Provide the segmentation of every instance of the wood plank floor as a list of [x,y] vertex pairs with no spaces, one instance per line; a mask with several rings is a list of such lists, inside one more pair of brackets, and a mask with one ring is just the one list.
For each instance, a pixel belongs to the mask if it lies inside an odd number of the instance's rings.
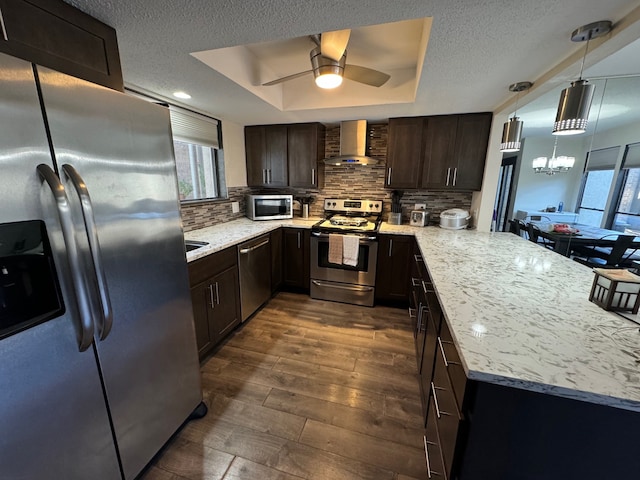
[[213,479],[232,480],[356,480],[400,480],[423,479],[427,476],[422,446],[421,411],[413,339],[406,310],[383,307],[367,308],[311,299],[304,294],[280,293],[249,321],[234,333],[202,366],[203,395],[210,412],[203,419],[190,421],[162,450],[143,476],[143,480]]

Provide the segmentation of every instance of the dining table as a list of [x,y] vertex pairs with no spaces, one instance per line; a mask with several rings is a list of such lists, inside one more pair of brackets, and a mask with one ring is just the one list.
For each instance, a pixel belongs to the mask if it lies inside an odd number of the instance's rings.
[[590,225],[577,223],[563,224],[569,226],[572,233],[564,233],[553,228],[555,224],[550,224],[547,222],[531,222],[536,224],[540,230],[539,235],[553,244],[553,250],[565,256],[570,256],[573,247],[577,246],[584,247],[613,247],[618,236],[623,235],[631,235],[636,238],[630,247],[636,249],[640,249],[640,238],[635,236],[635,234],[601,228]]

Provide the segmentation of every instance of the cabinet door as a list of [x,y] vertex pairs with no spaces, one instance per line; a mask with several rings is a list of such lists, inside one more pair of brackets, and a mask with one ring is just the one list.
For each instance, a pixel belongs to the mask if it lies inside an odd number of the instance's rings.
[[237,266],[233,266],[216,275],[211,280],[211,284],[213,300],[213,307],[210,311],[209,320],[209,327],[214,345],[221,341],[234,327],[240,323],[240,310],[239,283]]
[[398,235],[380,235],[379,238],[376,279],[376,299],[387,301],[395,301],[404,303],[408,303],[409,297],[410,271],[411,271],[410,260],[412,256],[414,239],[410,236]]
[[287,125],[271,125],[265,127],[266,163],[266,186],[274,187],[288,186],[287,146]]
[[309,249],[309,239],[310,235],[308,230],[292,228],[285,228],[283,231],[283,284],[288,287],[305,290],[309,289],[310,268]]
[[212,346],[212,339],[209,328],[209,318],[208,320],[211,299],[209,287],[209,283],[206,282],[191,288],[191,297],[193,309],[195,331],[198,351],[201,359],[208,351]]
[[271,254],[272,258],[271,265],[271,278],[272,294],[281,288],[283,280],[283,230],[280,228],[271,232],[270,236],[271,242]]
[[420,179],[422,156],[422,139],[423,117],[411,117],[409,118],[393,118],[389,120],[389,126],[385,186],[392,188],[418,188]]
[[448,188],[453,186],[453,180],[455,164],[455,159],[454,157],[457,138],[456,136],[458,120],[458,115],[449,115],[445,116],[437,116],[429,117],[425,120],[423,135],[424,140],[423,161],[423,166],[421,184],[422,188]]
[[492,118],[492,113],[464,114],[459,116],[456,138],[455,159],[456,168],[452,186],[457,189],[472,190],[481,190]]
[[77,9],[61,1],[43,0],[0,0],[1,15],[6,36],[4,40],[0,37],[0,51],[76,77],[123,92],[123,81],[115,30],[107,25]]
[[324,126],[316,123],[310,123],[308,124],[297,124],[288,126],[287,147],[289,174],[289,186],[296,187],[318,188],[319,184],[319,173],[320,162],[324,156]]
[[247,126],[244,131],[245,135],[245,148],[246,158],[247,180],[248,186],[266,186],[266,139],[264,126]]

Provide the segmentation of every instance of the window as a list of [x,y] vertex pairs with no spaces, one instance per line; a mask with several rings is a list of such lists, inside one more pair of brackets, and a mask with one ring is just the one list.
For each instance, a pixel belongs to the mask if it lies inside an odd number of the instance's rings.
[[181,201],[192,201],[208,199],[225,198],[227,195],[224,177],[224,164],[219,146],[219,122],[211,118],[171,106],[170,109],[179,192]]
[[615,171],[615,165],[618,155],[619,146],[589,152],[586,169],[584,174],[578,210],[580,223],[600,227],[605,213],[605,209]]
[[622,170],[621,169],[622,184],[613,218],[612,229],[622,231],[629,229],[636,231],[640,231],[640,142],[627,146],[625,153]]

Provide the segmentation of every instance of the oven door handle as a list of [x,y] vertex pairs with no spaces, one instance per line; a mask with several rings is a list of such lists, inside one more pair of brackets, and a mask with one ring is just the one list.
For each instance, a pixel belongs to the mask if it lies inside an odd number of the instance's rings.
[[[318,232],[311,232],[311,235],[321,238],[329,238],[329,234],[322,233]],[[373,236],[367,236],[355,235],[357,236],[362,240],[368,240],[373,241],[377,240],[377,237]]]
[[353,291],[362,292],[369,292],[373,290],[373,287],[365,286],[341,285],[337,285],[329,283],[322,282],[317,280],[312,280],[312,283],[317,286],[322,287],[334,288],[336,289]]

